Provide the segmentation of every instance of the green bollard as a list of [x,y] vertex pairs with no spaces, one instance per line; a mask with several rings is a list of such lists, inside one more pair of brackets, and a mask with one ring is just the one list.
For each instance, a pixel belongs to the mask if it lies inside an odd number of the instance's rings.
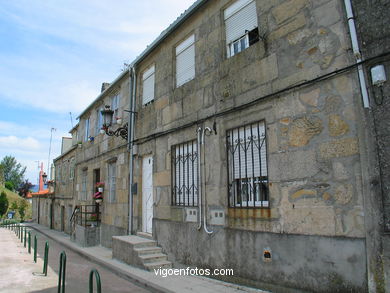
[[27,230],[25,226],[24,231],[24,247],[26,248],[27,233]]
[[31,254],[31,231],[29,231],[28,234],[28,253]]
[[20,236],[21,244],[23,241],[23,228],[21,225],[20,228],[21,232]]
[[45,246],[44,258],[43,273],[46,277],[47,275],[47,271],[48,261],[49,245],[48,241],[46,241]]
[[97,270],[95,269],[94,269],[90,271],[89,280],[89,293],[93,293],[93,276],[95,273],[95,277],[97,285],[97,293],[101,293],[101,281],[100,276]]
[[58,290],[58,293],[65,293],[65,281],[66,263],[66,255],[65,251],[62,251],[60,255],[59,270]]
[[34,235],[34,261],[36,264],[37,260],[37,237],[38,236]]

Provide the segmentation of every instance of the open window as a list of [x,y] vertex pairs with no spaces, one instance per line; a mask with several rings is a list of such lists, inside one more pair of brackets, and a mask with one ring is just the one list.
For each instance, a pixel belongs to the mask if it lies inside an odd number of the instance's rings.
[[244,50],[255,43],[259,40],[258,24],[255,0],[238,0],[227,8],[225,9],[224,14],[226,32],[226,36],[227,50],[228,57],[231,57]]

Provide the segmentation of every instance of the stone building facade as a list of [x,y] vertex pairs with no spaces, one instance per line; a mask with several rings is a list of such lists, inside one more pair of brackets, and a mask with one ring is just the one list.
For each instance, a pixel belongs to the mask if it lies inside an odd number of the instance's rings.
[[[386,218],[386,201],[375,201],[383,196],[373,184],[376,173],[381,181],[382,191],[386,191],[386,144],[387,134],[386,121],[378,129],[379,158],[376,154],[376,144],[372,141],[372,115],[386,115],[384,108],[372,107],[377,114],[370,115],[361,93],[355,56],[352,50],[345,3],[338,0],[258,0],[214,1],[198,0],[150,45],[81,115],[77,132],[82,145],[56,159],[56,166],[65,164],[74,154],[75,164],[73,186],[56,184],[56,194],[72,194],[74,204],[90,204],[96,181],[110,182],[115,167],[115,196],[111,196],[105,187],[100,233],[100,244],[111,248],[112,236],[142,233],[155,239],[175,266],[192,266],[200,268],[232,268],[235,275],[227,280],[283,292],[281,286],[316,292],[385,292],[386,273],[378,257],[386,251],[384,224],[377,225],[376,220]],[[113,105],[117,94],[120,98],[117,116],[126,119],[130,116],[129,141],[99,133],[99,113],[104,105]],[[366,9],[357,0],[355,11]],[[383,51],[372,53],[376,56],[388,51],[384,46]],[[358,26],[362,35],[370,33]],[[374,177],[367,173],[376,170]],[[383,173],[378,174],[378,163]]]

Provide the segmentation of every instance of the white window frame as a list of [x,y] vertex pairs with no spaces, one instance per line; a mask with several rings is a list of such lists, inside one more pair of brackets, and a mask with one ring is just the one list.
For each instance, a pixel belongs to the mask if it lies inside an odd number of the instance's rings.
[[154,101],[155,95],[155,65],[152,65],[150,68],[143,73],[143,90],[142,94],[143,94],[142,100],[142,104],[145,106]]
[[114,111],[113,116],[113,123],[115,123],[118,118],[122,118],[119,116],[120,100],[120,93],[116,93],[116,94],[112,96],[111,101],[111,110],[113,110]]
[[109,198],[109,202],[115,202],[116,200],[116,166],[116,161],[112,162],[109,162],[107,166],[107,170],[108,186]]
[[103,117],[102,112],[101,114],[102,109],[97,109],[96,114],[96,122],[95,135],[98,136],[96,135],[100,134],[100,130],[102,129],[103,125]]
[[85,118],[85,124],[84,122],[85,128],[85,132],[84,141],[88,141],[90,134],[90,118],[89,116],[86,120]]
[[184,84],[195,78],[195,35],[191,35],[185,40],[179,44],[176,48],[176,87],[179,87]]
[[[231,5],[225,9],[224,13],[225,29],[226,36],[227,54],[229,58],[235,55],[249,47],[249,32],[258,27],[257,13],[256,8],[256,2],[253,0],[238,0]],[[242,45],[241,40],[244,40],[244,46]],[[246,22],[240,21],[242,18]],[[237,50],[233,47],[236,45]]]

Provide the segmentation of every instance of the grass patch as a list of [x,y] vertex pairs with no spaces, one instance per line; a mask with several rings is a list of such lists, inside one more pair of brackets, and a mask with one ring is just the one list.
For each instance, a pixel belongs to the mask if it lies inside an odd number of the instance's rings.
[[[32,206],[29,201],[28,201],[21,197],[16,193],[9,190],[2,186],[0,186],[0,193],[3,192],[5,192],[7,196],[8,202],[9,200],[8,211],[6,212],[10,211],[10,206],[11,208],[12,203],[16,201],[18,206],[19,206],[20,202],[25,201],[27,201],[27,205],[25,213],[25,220],[28,220],[32,218]],[[16,210],[15,218],[20,220],[20,216],[18,211]],[[6,213],[5,216],[7,215]]]

